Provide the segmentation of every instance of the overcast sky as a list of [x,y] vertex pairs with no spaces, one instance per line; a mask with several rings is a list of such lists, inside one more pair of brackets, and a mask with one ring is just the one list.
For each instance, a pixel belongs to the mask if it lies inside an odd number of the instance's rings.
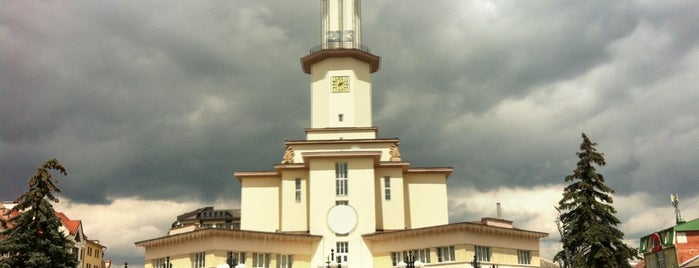
[[[414,166],[453,166],[455,171],[448,180],[451,222],[469,221],[495,215],[497,201],[502,203],[503,217],[513,220],[516,227],[550,233],[542,242],[542,255],[550,259],[558,249],[554,207],[561,197],[565,176],[572,173],[583,131],[605,152],[607,166],[599,169],[615,192],[614,201],[628,243],[637,248],[639,237],[673,224],[674,218],[668,195],[678,194],[685,219],[699,218],[699,15],[699,1],[519,1],[405,0],[401,1],[364,1],[362,8],[362,42],[381,58],[380,70],[373,75],[373,114],[380,138],[400,137],[402,157]],[[309,122],[309,76],[301,71],[299,59],[320,42],[319,1],[238,0],[215,1],[31,1],[9,0],[0,2],[0,200],[13,200],[27,189],[27,180],[46,159],[57,158],[68,169],[68,176],[59,178],[63,194],[58,209],[83,222],[86,234],[108,246],[106,258],[138,268],[144,262],[143,250],[132,243],[162,236],[178,214],[209,205],[224,208],[238,208],[240,185],[232,174],[237,171],[268,170],[282,159],[284,139],[302,139]]]

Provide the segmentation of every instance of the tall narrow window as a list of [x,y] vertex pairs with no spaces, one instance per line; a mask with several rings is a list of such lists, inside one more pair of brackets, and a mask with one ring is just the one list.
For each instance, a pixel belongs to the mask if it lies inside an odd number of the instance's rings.
[[399,262],[403,260],[404,260],[404,256],[403,252],[391,252],[391,257],[392,265],[390,266],[395,267],[396,267],[398,263]]
[[229,264],[236,263],[240,264],[244,264],[246,259],[246,255],[245,252],[236,252],[230,251],[228,252],[227,263]]
[[448,246],[446,247],[438,247],[437,250],[437,254],[438,262],[446,262],[455,261],[455,250],[454,246]]
[[475,247],[475,251],[478,261],[485,262],[490,262],[491,258],[491,252],[489,247],[477,246]]
[[151,261],[152,266],[157,268],[166,267],[167,262],[166,259],[166,258],[158,258],[160,259],[155,259]]
[[293,255],[285,255],[277,254],[277,268],[292,268],[293,259]]
[[426,249],[421,249],[413,250],[413,255],[415,259],[415,260],[419,260],[424,263],[431,263],[430,253],[430,249],[428,248]]
[[391,200],[391,180],[390,176],[385,176],[384,179],[384,186],[385,200],[387,201]]
[[518,264],[531,264],[531,251],[521,250],[517,250],[518,256]]
[[348,192],[347,173],[348,173],[347,168],[347,163],[345,162],[337,162],[339,163],[335,163],[336,183],[336,195],[339,196],[346,196]]
[[339,122],[343,122],[344,116],[344,114],[338,114],[338,120]]
[[200,253],[195,253],[191,256],[192,262],[192,268],[202,268],[206,266],[205,263],[205,253],[203,252],[198,252]]
[[270,260],[271,254],[269,253],[259,253],[255,252],[254,254],[253,252],[253,262],[252,267],[255,268],[269,268],[270,266]]
[[347,256],[349,252],[348,242],[336,242],[336,256],[337,260],[335,260],[339,263],[343,262],[347,262]]
[[295,199],[296,203],[300,203],[301,201],[301,180],[300,178],[296,178],[295,181]]

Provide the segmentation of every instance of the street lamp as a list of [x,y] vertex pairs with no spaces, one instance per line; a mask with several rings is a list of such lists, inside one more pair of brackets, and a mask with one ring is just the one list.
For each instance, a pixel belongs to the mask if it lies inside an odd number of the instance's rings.
[[411,251],[407,256],[404,257],[404,259],[397,263],[396,267],[401,268],[420,268],[424,267],[424,264],[419,260],[415,260],[415,256],[414,256]]
[[170,262],[170,256],[167,256],[166,259],[166,263],[163,264],[163,267],[166,268],[172,268],[172,264]]
[[[334,253],[334,249],[331,249],[331,253],[327,260],[325,265],[321,263],[316,267],[321,268],[346,268],[348,267],[348,263],[344,261],[343,261],[340,263],[339,263],[335,260]],[[340,258],[339,255],[338,258]]]
[[474,260],[473,258],[472,264],[473,268],[480,268],[480,264],[478,262],[477,257],[478,256],[474,255]]

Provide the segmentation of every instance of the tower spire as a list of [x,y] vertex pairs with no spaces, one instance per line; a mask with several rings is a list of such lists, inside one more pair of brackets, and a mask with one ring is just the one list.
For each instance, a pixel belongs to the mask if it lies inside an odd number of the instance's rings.
[[361,15],[360,0],[321,0],[322,15],[321,30],[321,49],[347,48],[355,48],[359,49],[361,46]]

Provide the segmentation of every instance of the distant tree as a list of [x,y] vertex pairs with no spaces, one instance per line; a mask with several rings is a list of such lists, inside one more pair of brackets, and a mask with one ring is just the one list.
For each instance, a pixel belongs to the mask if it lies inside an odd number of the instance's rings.
[[615,191],[606,185],[602,174],[597,173],[595,165],[602,166],[606,164],[602,153],[598,152],[596,148],[597,144],[593,142],[583,133],[582,135],[583,141],[580,146],[580,151],[575,154],[580,158],[572,175],[565,176],[565,182],[573,182],[564,189],[563,196],[558,205],[559,217],[557,222],[563,246],[563,250],[557,253],[554,258],[557,261],[562,261],[565,267],[577,268],[582,267],[631,267],[629,260],[638,258],[637,250],[623,243],[624,234],[616,227],[620,222],[615,215],[617,211],[612,205],[612,195]]
[[61,268],[74,267],[78,265],[77,259],[73,252],[74,243],[65,236],[59,229],[62,224],[49,201],[56,203],[60,201],[52,194],[61,190],[56,186],[58,182],[48,170],[55,170],[67,176],[65,168],[55,159],[50,159],[43,164],[29,180],[29,190],[17,199],[12,211],[18,212],[15,217],[10,218],[9,223],[11,228],[1,232],[0,236],[4,237],[0,242],[0,255],[6,254],[7,258],[0,259],[0,267],[52,267]]

